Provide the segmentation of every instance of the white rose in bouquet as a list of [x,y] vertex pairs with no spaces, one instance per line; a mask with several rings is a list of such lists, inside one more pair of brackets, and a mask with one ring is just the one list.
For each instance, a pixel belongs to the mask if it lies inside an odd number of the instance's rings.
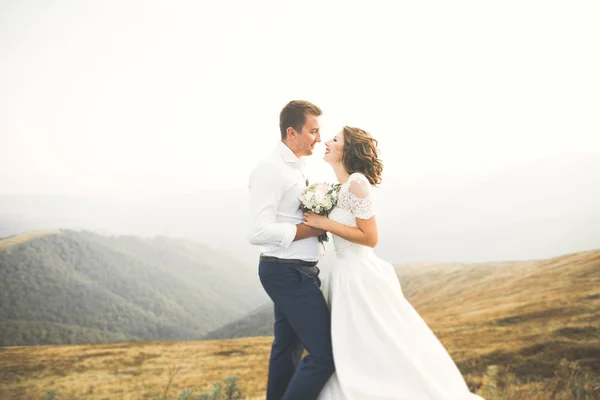
[[[340,184],[335,184],[319,183],[317,184],[313,184],[304,189],[300,198],[300,207],[304,212],[311,211],[320,215],[328,215],[330,211],[334,208],[337,202],[339,187],[340,189]],[[319,236],[319,242],[327,242],[329,239],[327,234]]]

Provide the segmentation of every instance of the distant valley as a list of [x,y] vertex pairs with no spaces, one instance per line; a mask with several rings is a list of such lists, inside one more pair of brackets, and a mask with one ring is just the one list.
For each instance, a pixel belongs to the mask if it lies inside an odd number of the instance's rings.
[[92,232],[62,231],[8,237],[0,242],[0,346],[23,345],[93,343],[147,340],[187,340],[198,339],[217,327],[242,316],[267,300],[256,277],[254,265],[245,265],[225,254],[190,240],[161,237],[143,238],[128,236],[103,236]]

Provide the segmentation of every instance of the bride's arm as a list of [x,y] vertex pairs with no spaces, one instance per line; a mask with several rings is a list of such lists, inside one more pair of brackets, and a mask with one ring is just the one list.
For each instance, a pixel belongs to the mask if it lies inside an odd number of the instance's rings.
[[305,213],[304,223],[309,226],[319,229],[323,229],[354,243],[370,247],[375,247],[378,242],[378,231],[373,209],[373,200],[371,196],[371,189],[368,179],[361,174],[353,174],[349,179],[349,192],[352,199],[352,203],[350,211],[356,220],[357,227],[353,227],[331,220],[324,216],[317,215],[313,213]]
[[351,242],[374,248],[378,242],[378,231],[375,216],[373,216],[367,220],[356,218],[357,227],[348,226],[332,220],[326,217],[323,217],[323,229]]

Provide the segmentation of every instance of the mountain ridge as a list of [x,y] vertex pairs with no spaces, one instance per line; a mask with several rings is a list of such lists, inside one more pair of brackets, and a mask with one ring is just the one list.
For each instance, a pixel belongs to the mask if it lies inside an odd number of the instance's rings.
[[[204,246],[190,242],[162,238],[144,239],[129,237],[106,237],[88,232],[62,231],[58,233],[28,239],[0,250],[0,290],[2,301],[0,309],[0,345],[87,343],[82,332],[103,332],[90,335],[91,343],[102,338],[120,338],[126,340],[188,340],[197,339],[220,323],[225,323],[250,310],[265,298],[259,287],[248,278],[254,276],[253,271]],[[43,334],[45,325],[59,327],[53,331],[68,332],[64,337],[59,335],[51,338]],[[241,279],[231,280],[230,272],[237,274]],[[65,326],[71,326],[79,334],[71,333]],[[19,327],[30,328],[16,335]]]

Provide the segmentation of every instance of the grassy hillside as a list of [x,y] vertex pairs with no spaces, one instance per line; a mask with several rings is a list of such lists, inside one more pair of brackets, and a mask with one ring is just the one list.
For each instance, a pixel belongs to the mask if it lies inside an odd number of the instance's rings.
[[41,231],[37,232],[31,232],[26,234],[18,235],[14,235],[4,238],[0,238],[0,250],[23,243],[25,243],[34,239],[50,235],[58,234],[58,231]]
[[187,340],[200,338],[207,332],[250,311],[264,300],[253,270],[199,244],[188,241],[163,238],[145,239],[134,237],[105,237],[91,233],[63,231],[42,235],[30,235],[5,239],[0,244],[0,345],[62,344],[110,342],[128,340]]
[[244,317],[229,323],[205,335],[203,339],[225,339],[251,337],[273,335],[273,304],[269,303],[259,307]]
[[[396,268],[405,295],[452,354],[462,372],[475,385],[480,385],[487,366],[496,365],[507,367],[523,380],[542,381],[553,377],[563,359],[574,362],[600,377],[600,251],[591,251],[538,261],[469,264],[422,264],[400,265]],[[228,324],[208,334],[208,338],[229,338],[263,335],[265,331],[272,335],[272,307],[266,305],[239,320]]]
[[60,399],[125,399],[130,400],[157,399],[168,383],[170,365],[174,365],[178,372],[174,379],[170,397],[187,387],[197,387],[208,391],[211,382],[235,374],[240,375],[240,385],[247,395],[259,397],[263,395],[266,385],[267,364],[271,338],[256,338],[219,341],[172,342],[154,342],[87,345],[11,347],[0,348],[0,398],[4,400],[44,399],[47,391],[55,391]]
[[[453,357],[471,388],[485,394],[488,400],[546,400],[554,396],[555,400],[600,399],[600,250],[539,261],[469,265],[430,264],[398,266],[397,270],[406,295],[436,333]],[[232,375],[240,375],[240,385],[247,395],[262,398],[265,388],[271,336],[238,339],[179,342],[127,343],[114,345],[11,347],[0,348],[0,398],[13,399],[40,398],[47,390],[54,390],[64,398],[111,399],[157,398],[169,380],[169,365],[173,362],[177,371],[168,398],[175,399],[177,393],[187,387],[207,390],[211,382]],[[262,313],[270,319],[271,308],[266,306],[254,311],[247,323]],[[504,371],[494,378],[495,371]]]
[[397,268],[407,296],[450,351],[454,354],[463,373],[482,375],[487,365],[494,364],[509,366],[522,379],[551,378],[561,360],[578,361],[581,366],[600,374],[600,251],[590,251],[540,261],[478,265],[415,265]]

